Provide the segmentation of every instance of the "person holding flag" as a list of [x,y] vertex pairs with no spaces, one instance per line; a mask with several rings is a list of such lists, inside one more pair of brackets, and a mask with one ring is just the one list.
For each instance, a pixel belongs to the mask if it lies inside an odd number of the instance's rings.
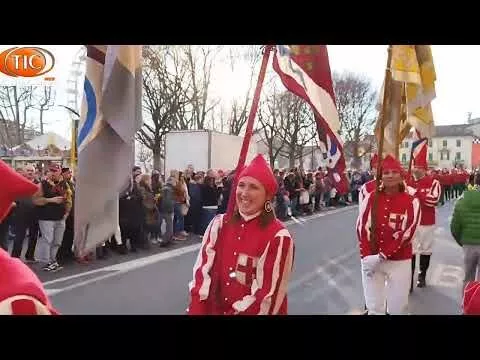
[[240,173],[235,193],[235,205],[233,216],[228,218],[223,214],[216,215],[207,228],[193,271],[193,280],[189,283],[190,304],[187,310],[189,315],[284,315],[288,313],[287,294],[288,284],[293,265],[294,249],[293,238],[283,224],[276,218],[272,208],[272,200],[277,191],[278,185],[270,167],[262,155],[258,155]]
[[[6,251],[0,248],[0,315],[53,315],[58,313],[52,305],[43,287],[41,282],[32,270],[19,259],[11,257]],[[0,223],[4,221],[10,210],[14,205],[15,199],[27,197],[31,196],[38,191],[39,186],[17,173],[4,162],[0,159],[0,184],[2,191],[0,194]]]
[[[420,205],[418,200],[410,195],[405,191],[404,180],[405,175],[401,164],[392,155],[387,155],[382,162],[382,172],[381,185],[378,192],[371,192],[367,194],[360,209],[357,222],[357,236],[360,248],[363,287],[367,310],[369,315],[384,315],[386,312],[391,315],[398,315],[405,314],[407,310],[410,280],[411,276],[412,239],[415,233],[420,217]],[[376,210],[374,204],[377,200]],[[385,306],[385,300],[387,304],[387,310]]]
[[428,168],[427,159],[427,154],[428,138],[423,138],[416,141],[412,144],[413,177],[408,187],[409,193],[420,201],[422,215],[418,229],[414,239],[414,244],[412,260],[412,275],[410,293],[413,289],[414,274],[416,263],[416,254],[420,256],[419,266],[420,270],[418,277],[417,286],[421,288],[426,286],[426,275],[429,267],[432,250],[436,220],[435,208],[440,200],[441,192],[441,186],[438,180],[434,179],[431,175],[427,175]]

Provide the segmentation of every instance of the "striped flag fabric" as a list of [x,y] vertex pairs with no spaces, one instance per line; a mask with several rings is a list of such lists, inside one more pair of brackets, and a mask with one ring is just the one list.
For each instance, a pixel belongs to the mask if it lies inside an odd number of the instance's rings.
[[348,181],[345,175],[346,168],[343,147],[343,142],[339,135],[340,123],[336,105],[328,54],[326,45],[276,45],[273,60],[273,67],[287,89],[307,102],[312,108],[316,122],[319,138],[327,165],[328,173],[334,181],[334,187],[340,195],[346,194],[348,190]]
[[428,138],[422,138],[417,140],[412,143],[412,148],[413,164],[416,165],[427,165],[427,156],[428,142]]
[[118,225],[118,195],[128,181],[133,163],[134,144],[132,140],[142,125],[141,105],[142,95],[142,45],[88,45],[87,50],[87,64],[81,113],[77,137],[78,155],[75,201],[75,230],[74,247],[78,256],[82,256],[96,248],[116,232]]
[[436,74],[430,45],[394,45],[392,48],[392,63],[391,65],[392,77],[394,81],[405,83],[406,91],[407,119],[408,125],[418,130],[423,137],[430,138],[434,136],[435,130],[431,102],[436,98],[435,84],[436,78]]

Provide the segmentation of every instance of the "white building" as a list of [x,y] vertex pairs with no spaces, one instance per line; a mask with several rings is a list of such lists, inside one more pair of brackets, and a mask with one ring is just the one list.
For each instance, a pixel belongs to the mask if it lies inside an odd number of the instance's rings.
[[[435,136],[429,140],[427,158],[430,167],[437,168],[452,168],[458,165],[462,165],[465,169],[471,169],[472,165],[472,145],[473,141],[476,137],[474,125],[470,124],[462,124],[460,125],[454,125],[436,126]],[[414,140],[410,135],[403,142],[400,147],[400,159],[404,166],[408,166],[410,158],[411,147]]]

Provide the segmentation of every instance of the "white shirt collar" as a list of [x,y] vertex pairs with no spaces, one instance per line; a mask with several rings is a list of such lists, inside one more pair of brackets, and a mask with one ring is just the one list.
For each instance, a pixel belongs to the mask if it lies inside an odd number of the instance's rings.
[[244,214],[243,213],[239,211],[239,213],[242,218],[245,222],[247,222],[254,219],[259,216],[262,212],[263,211],[259,211],[259,212],[249,216]]

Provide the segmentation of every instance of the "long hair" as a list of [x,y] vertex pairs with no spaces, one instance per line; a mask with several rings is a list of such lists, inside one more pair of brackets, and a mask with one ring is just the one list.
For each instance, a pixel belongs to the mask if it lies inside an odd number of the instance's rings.
[[140,186],[147,190],[151,192],[152,191],[149,181],[150,183],[151,179],[150,175],[146,174],[142,174],[140,178],[139,185]]
[[[274,210],[272,206],[272,210],[268,213],[264,208],[259,216],[259,222],[261,229],[265,228],[276,219],[276,215]],[[234,213],[232,217],[232,223],[237,223],[241,221],[241,216],[238,209],[238,207],[235,203]]]

